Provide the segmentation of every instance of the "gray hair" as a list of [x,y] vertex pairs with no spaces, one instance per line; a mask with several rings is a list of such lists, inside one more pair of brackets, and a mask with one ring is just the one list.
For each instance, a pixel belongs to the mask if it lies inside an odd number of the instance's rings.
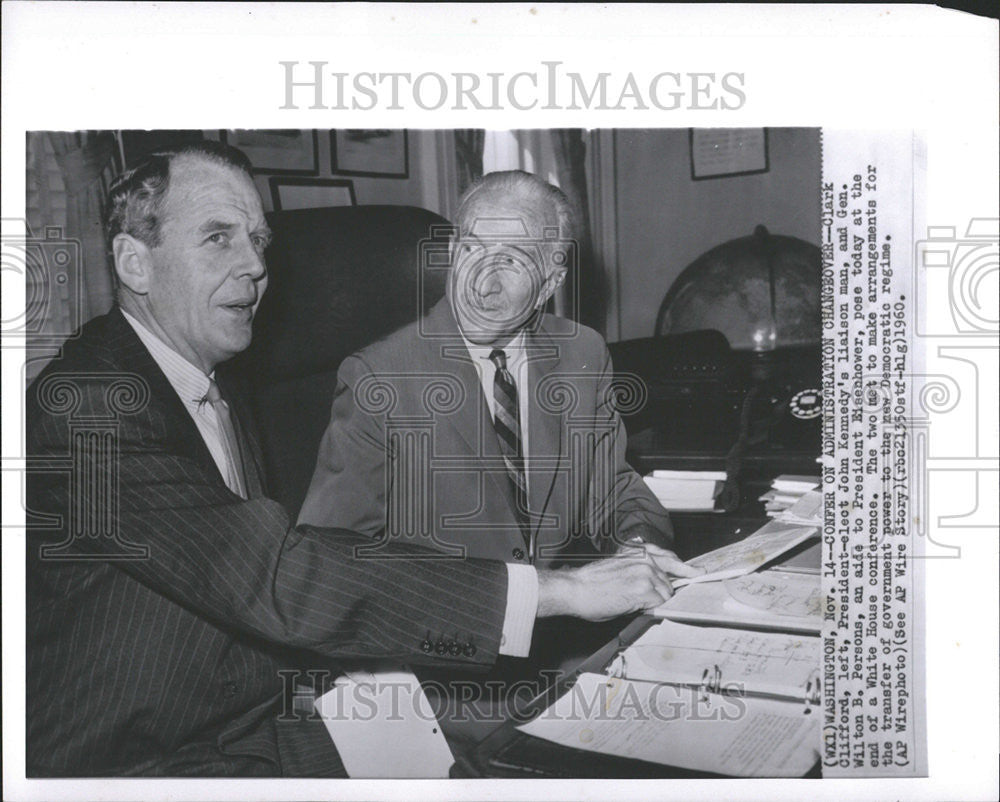
[[200,141],[151,154],[145,161],[117,177],[110,188],[105,219],[105,233],[108,251],[112,250],[114,238],[120,233],[129,234],[149,246],[155,247],[161,243],[162,209],[169,185],[172,161],[181,156],[194,156],[221,165],[226,165],[242,172],[252,178],[252,164],[243,152],[231,146],[212,141]]
[[525,198],[536,198],[549,204],[554,212],[560,229],[559,234],[562,239],[572,239],[576,234],[576,216],[571,202],[563,191],[532,174],[519,170],[490,172],[475,180],[462,195],[456,217],[456,221],[460,235],[469,235],[476,218],[474,211],[480,200],[493,194],[507,195]]

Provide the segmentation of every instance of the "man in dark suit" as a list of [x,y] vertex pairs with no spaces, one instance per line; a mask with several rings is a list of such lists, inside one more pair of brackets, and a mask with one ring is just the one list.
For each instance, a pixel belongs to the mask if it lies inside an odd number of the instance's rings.
[[334,776],[344,772],[322,723],[302,715],[293,682],[299,669],[331,666],[336,659],[381,658],[440,665],[489,666],[500,653],[524,653],[535,617],[566,614],[601,619],[654,605],[671,593],[668,581],[648,558],[607,560],[571,571],[516,572],[501,562],[427,560],[432,551],[392,544],[384,560],[363,560],[355,549],[371,539],[345,531],[290,527],[286,511],[267,497],[259,450],[241,398],[226,380],[224,363],[250,343],[252,317],[268,282],[263,255],[270,236],[246,158],[236,150],[208,142],[157,155],[119,179],[111,191],[108,236],[119,286],[117,308],[87,324],[29,388],[27,403],[28,486],[27,607],[27,767],[29,776],[137,775]]

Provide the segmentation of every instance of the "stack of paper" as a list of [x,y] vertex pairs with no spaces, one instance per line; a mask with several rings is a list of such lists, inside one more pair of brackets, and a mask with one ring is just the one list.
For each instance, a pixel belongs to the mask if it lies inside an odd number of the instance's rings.
[[801,703],[767,698],[744,697],[736,698],[714,693],[703,696],[693,689],[586,673],[579,675],[574,686],[534,720],[517,728],[533,736],[574,748],[689,769],[739,777],[798,777],[806,773],[819,758],[820,718]]
[[819,688],[819,674],[822,661],[821,646],[819,637],[752,631],[719,627],[690,626],[665,619],[653,626],[614,659],[608,670],[610,675],[627,679],[674,684],[747,695],[755,694],[797,700],[813,700]]
[[774,517],[791,508],[807,493],[818,490],[821,482],[820,477],[793,475],[780,475],[772,482],[770,490],[758,498],[765,503],[765,511],[769,516]]
[[714,511],[715,499],[721,493],[727,474],[723,471],[697,471],[655,470],[652,474],[645,476],[644,480],[662,505],[668,510],[683,511]]
[[681,590],[652,612],[659,617],[688,622],[722,624],[790,632],[820,633],[825,602],[818,575],[803,574],[771,569],[715,583],[698,583]]

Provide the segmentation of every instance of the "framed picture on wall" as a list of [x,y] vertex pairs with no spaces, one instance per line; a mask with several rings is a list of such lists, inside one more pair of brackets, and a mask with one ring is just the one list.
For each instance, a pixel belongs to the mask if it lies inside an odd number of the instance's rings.
[[692,128],[690,133],[691,175],[693,180],[697,180],[763,173],[769,170],[767,132],[766,128],[722,128],[696,129]]
[[309,175],[314,176],[319,175],[319,157],[318,134],[316,130],[285,130],[241,129],[220,131],[220,138],[222,142],[236,147],[243,151],[251,161],[255,173],[262,174]]
[[335,206],[355,206],[356,200],[352,180],[342,179],[306,178],[275,176],[268,179],[274,211]]
[[347,175],[403,179],[408,178],[408,138],[406,130],[392,129],[341,129],[331,131],[330,138],[332,172]]

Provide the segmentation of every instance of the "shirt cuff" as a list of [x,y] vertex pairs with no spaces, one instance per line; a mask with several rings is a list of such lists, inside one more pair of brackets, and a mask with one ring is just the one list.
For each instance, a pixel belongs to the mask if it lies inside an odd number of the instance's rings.
[[506,611],[503,626],[499,654],[516,657],[527,657],[530,651],[531,641],[538,605],[538,580],[535,568],[529,565],[513,564],[507,563],[508,578]]

